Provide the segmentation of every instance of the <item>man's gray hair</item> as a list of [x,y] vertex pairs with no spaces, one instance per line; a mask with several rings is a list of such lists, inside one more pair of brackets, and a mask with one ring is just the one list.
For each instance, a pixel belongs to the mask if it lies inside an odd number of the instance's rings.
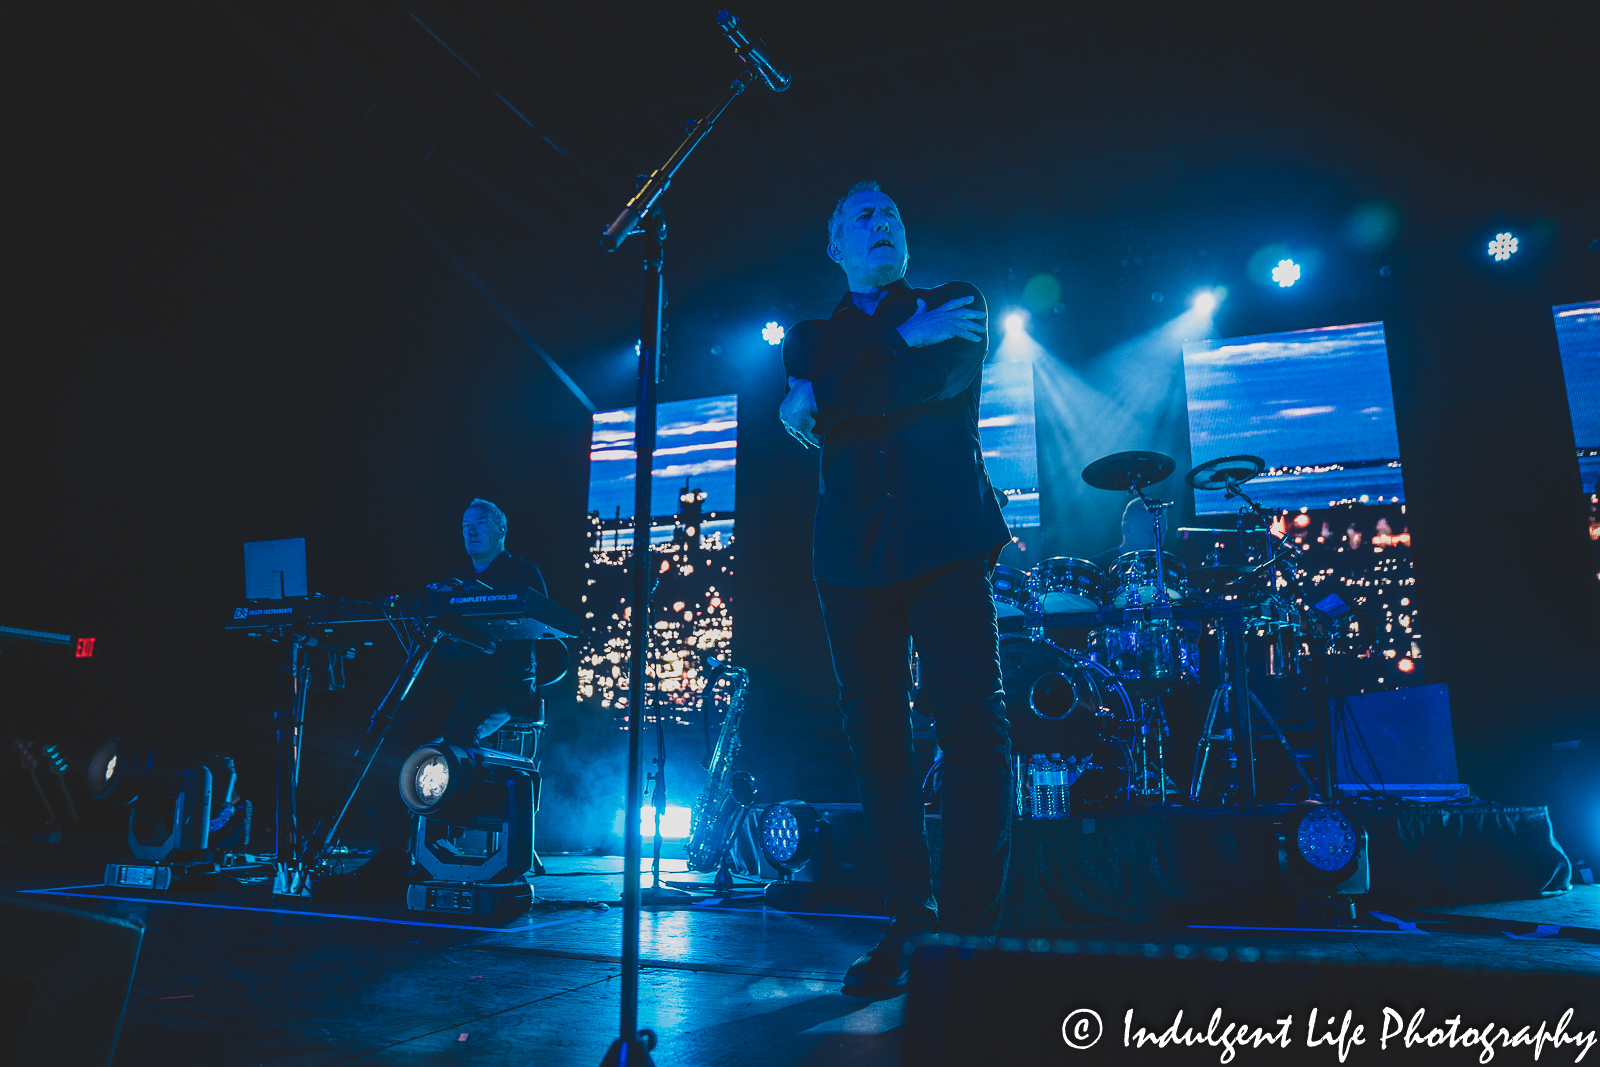
[[506,532],[508,527],[505,513],[494,503],[482,498],[475,498],[468,504],[468,509],[475,507],[480,507],[487,511],[495,520],[502,534]]
[[851,185],[838,200],[828,223],[829,244],[836,241],[843,224],[845,203],[854,195],[864,191],[875,191],[882,192],[880,184],[875,180],[863,180]]

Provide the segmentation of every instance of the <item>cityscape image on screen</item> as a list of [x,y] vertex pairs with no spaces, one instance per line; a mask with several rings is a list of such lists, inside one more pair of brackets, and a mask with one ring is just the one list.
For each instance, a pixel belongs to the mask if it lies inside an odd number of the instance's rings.
[[[1246,454],[1264,458],[1268,469],[1251,483],[1248,491],[1263,506],[1280,509],[1323,508],[1344,503],[1400,503],[1405,499],[1383,323],[1371,322],[1264,335],[1185,342],[1183,352],[1192,457],[1197,465],[1223,456]],[[1196,514],[1229,514],[1237,507],[1220,492],[1196,493]]]
[[[734,533],[737,437],[737,395],[660,403],[652,468],[650,571],[657,579],[652,597],[647,689],[651,693],[649,722],[658,714],[667,722],[687,725],[705,687],[706,657],[727,658],[732,636],[732,608],[729,593],[735,559]],[[608,711],[623,726],[629,713],[630,572],[635,478],[635,411],[623,409],[596,413],[593,417],[588,521],[590,544],[582,606],[584,627],[576,667],[578,701]]]

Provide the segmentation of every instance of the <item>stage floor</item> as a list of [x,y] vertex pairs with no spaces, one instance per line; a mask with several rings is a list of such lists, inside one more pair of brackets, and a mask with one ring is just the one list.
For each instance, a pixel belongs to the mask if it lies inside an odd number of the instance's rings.
[[[273,898],[263,884],[203,894],[137,894],[98,888],[104,862],[122,857],[113,838],[79,838],[61,845],[0,847],[0,888],[47,902],[142,920],[146,931],[115,1061],[121,1067],[150,1064],[283,1065],[477,1064],[597,1067],[617,1028],[621,908],[594,906],[620,897],[621,861],[618,857],[547,856],[548,875],[534,880],[540,903],[530,915],[503,928],[436,922],[385,904],[318,905]],[[843,971],[878,935],[884,920],[870,915],[792,914],[764,909],[758,900],[647,910],[642,923],[641,1023],[662,1037],[653,1059],[660,1067],[897,1065],[904,1000],[863,1001],[838,992]],[[1199,924],[1098,925],[1072,934],[1083,941],[1250,946],[1359,962],[1403,962],[1600,974],[1600,886],[1580,885],[1561,897],[1363,916],[1359,930],[1284,929],[1290,924],[1242,916]]]

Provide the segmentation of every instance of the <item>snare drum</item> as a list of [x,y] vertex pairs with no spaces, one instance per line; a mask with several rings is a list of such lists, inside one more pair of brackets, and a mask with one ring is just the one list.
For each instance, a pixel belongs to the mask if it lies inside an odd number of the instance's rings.
[[1172,691],[1179,683],[1196,681],[1199,674],[1199,652],[1196,643],[1186,637],[1181,627],[1169,620],[1150,620],[1092,630],[1088,638],[1088,650],[1091,658],[1117,675],[1128,693],[1137,696],[1158,695]]
[[1047,613],[1072,613],[1095,612],[1100,610],[1100,598],[1106,582],[1105,571],[1088,560],[1070,557],[1055,557],[1041,561],[1030,573],[1037,586],[1037,594],[1043,610]]
[[[1134,607],[1155,603],[1158,588],[1156,551],[1152,549],[1125,553],[1117,557],[1108,574],[1106,599],[1110,606],[1119,608]],[[1161,553],[1161,582],[1165,587],[1169,600],[1180,601],[1187,595],[1188,588],[1185,565],[1172,553]]]
[[996,604],[996,612],[999,617],[1027,615],[1027,608],[1031,601],[1028,572],[1015,567],[1000,565],[993,568],[991,576],[992,596]]

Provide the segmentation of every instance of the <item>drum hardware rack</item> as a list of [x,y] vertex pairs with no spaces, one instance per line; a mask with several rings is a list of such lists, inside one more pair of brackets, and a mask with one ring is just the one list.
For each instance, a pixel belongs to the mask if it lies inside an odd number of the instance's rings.
[[[1123,452],[1094,461],[1082,473],[1088,485],[1135,495],[1150,513],[1154,548],[1125,552],[1098,587],[1099,568],[1088,561],[1064,557],[1043,561],[1026,574],[1004,567],[996,576],[996,600],[1004,609],[998,627],[1043,649],[1043,656],[1020,651],[1001,658],[1033,675],[1036,690],[1042,669],[1082,679],[1086,663],[1112,668],[1099,689],[1121,695],[1129,713],[1120,717],[1101,702],[1103,714],[1117,725],[1099,731],[1099,743],[1118,746],[1125,755],[1125,800],[1147,795],[1165,804],[1170,793],[1198,803],[1215,744],[1228,742],[1234,771],[1230,802],[1246,812],[1257,807],[1256,728],[1283,750],[1308,795],[1326,800],[1334,796],[1330,722],[1332,617],[1315,608],[1299,582],[1292,541],[1270,544],[1272,516],[1240,487],[1265,469],[1265,461],[1255,456],[1228,456],[1195,467],[1184,479],[1195,490],[1223,490],[1227,498],[1240,500],[1240,539],[1252,528],[1269,536],[1264,558],[1248,567],[1212,568],[1209,596],[1189,596],[1182,563],[1162,550],[1164,513],[1171,504],[1151,499],[1144,490],[1171,475],[1177,466],[1171,458],[1154,452]],[[1212,690],[1187,796],[1171,785],[1163,767],[1167,717],[1161,698],[1177,683],[1198,678],[1198,647],[1185,635],[1183,623],[1198,623],[1220,637],[1218,664],[1223,677]],[[1248,635],[1263,630],[1274,640],[1267,671],[1275,677],[1283,671],[1285,636],[1292,638],[1295,656],[1307,652],[1315,753],[1297,753],[1278,722],[1250,690],[1247,665]],[[1089,628],[1090,653],[1070,652],[1045,639],[1047,628]],[[1041,719],[1067,722],[1041,711],[1031,688],[1026,699]],[[1064,602],[1083,605],[1083,610],[1050,611]],[[1218,730],[1218,715],[1231,725],[1231,732]],[[1314,757],[1315,775],[1301,764]]]

